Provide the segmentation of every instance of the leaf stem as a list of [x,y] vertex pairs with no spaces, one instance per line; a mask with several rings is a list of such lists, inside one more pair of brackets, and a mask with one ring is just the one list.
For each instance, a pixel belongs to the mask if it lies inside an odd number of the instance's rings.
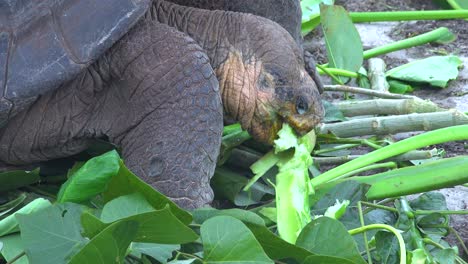
[[422,45],[439,40],[444,37],[448,36],[453,35],[448,29],[444,27],[439,28],[434,30],[426,33],[409,38],[378,47],[365,51],[364,52],[364,59],[368,59],[384,54],[413,47]]
[[424,133],[398,142],[374,151],[326,172],[311,180],[311,184],[316,188],[321,185],[330,181],[334,180],[344,174],[382,160],[413,150],[431,145],[444,143],[449,141],[464,140],[468,140],[468,125],[460,125],[462,126],[457,126],[440,129]]
[[362,233],[369,230],[378,229],[383,229],[393,233],[396,237],[399,243],[400,255],[400,264],[406,264],[406,250],[404,241],[402,236],[398,230],[391,226],[383,224],[371,224],[373,225],[369,225],[354,229],[348,231],[350,235],[354,235]]
[[354,23],[371,22],[401,21],[428,20],[436,20],[457,19],[461,19],[468,18],[468,10],[434,10],[432,11],[405,11],[383,12],[350,12],[349,14],[351,18]]

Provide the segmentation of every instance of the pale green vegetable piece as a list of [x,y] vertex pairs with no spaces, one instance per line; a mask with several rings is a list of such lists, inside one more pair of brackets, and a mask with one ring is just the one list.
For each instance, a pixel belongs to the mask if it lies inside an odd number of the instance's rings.
[[452,56],[435,56],[420,60],[417,60],[390,70],[386,74],[387,77],[410,82],[429,83],[430,85],[443,88],[447,86],[448,81],[456,79],[459,73],[458,68],[464,64],[459,57],[451,55]]
[[345,200],[342,202],[341,202],[337,200],[335,204],[327,209],[324,215],[325,216],[335,219],[339,219],[345,214],[346,210],[350,203],[350,201],[349,200]]

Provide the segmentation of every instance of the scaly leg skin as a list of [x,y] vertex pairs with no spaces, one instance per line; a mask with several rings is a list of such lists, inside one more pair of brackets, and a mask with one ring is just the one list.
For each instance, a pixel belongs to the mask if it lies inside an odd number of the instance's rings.
[[26,111],[15,116],[0,132],[0,160],[10,164],[25,164],[68,156],[84,150],[97,138],[107,137],[113,143],[121,147],[123,157],[128,167],[145,181],[169,197],[181,206],[188,209],[200,207],[212,201],[213,193],[208,183],[214,171],[221,141],[223,119],[219,85],[206,55],[194,41],[182,33],[145,17],[130,32],[102,57],[74,80],[52,93],[42,96]]

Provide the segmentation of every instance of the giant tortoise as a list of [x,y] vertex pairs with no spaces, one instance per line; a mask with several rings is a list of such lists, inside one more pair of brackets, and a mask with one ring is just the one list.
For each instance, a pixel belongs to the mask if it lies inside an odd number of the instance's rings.
[[210,10],[184,6],[161,0],[0,0],[0,161],[6,164],[19,165],[66,157],[84,151],[97,139],[105,139],[120,147],[127,166],[141,178],[185,208],[199,207],[210,202],[213,196],[209,181],[214,172],[221,139],[223,120],[236,120],[258,141],[271,144],[283,122],[287,122],[300,134],[306,133],[320,122],[323,112],[316,83],[306,71],[302,51],[297,41],[283,27],[268,19],[250,14],[220,10]]

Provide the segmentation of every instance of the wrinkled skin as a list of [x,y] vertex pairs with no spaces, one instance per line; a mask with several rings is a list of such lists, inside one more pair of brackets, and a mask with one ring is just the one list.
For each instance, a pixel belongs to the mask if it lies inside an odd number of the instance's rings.
[[[277,23],[289,32],[298,45],[298,46],[302,48],[301,22],[302,12],[300,2],[300,0],[169,0],[167,1],[182,5],[211,10],[221,10],[245,13],[254,14],[254,15],[264,17]],[[320,93],[323,93],[323,85],[315,66],[315,61],[311,53],[305,50],[304,54],[305,68],[314,81]]]
[[58,90],[43,95],[24,111],[15,116],[0,132],[0,160],[6,163],[20,165],[73,155],[88,148],[95,139],[105,138],[121,148],[123,157],[130,169],[147,182],[185,208],[196,208],[211,202],[213,194],[209,186],[209,180],[213,174],[220,145],[224,113],[225,119],[235,119],[259,141],[271,143],[283,122],[288,122],[300,134],[306,133],[319,123],[324,114],[316,85],[312,79],[305,71],[301,50],[288,32],[269,20],[251,15],[230,12],[193,9],[155,0],[145,17],[126,35],[103,56],[75,79],[62,85]]

